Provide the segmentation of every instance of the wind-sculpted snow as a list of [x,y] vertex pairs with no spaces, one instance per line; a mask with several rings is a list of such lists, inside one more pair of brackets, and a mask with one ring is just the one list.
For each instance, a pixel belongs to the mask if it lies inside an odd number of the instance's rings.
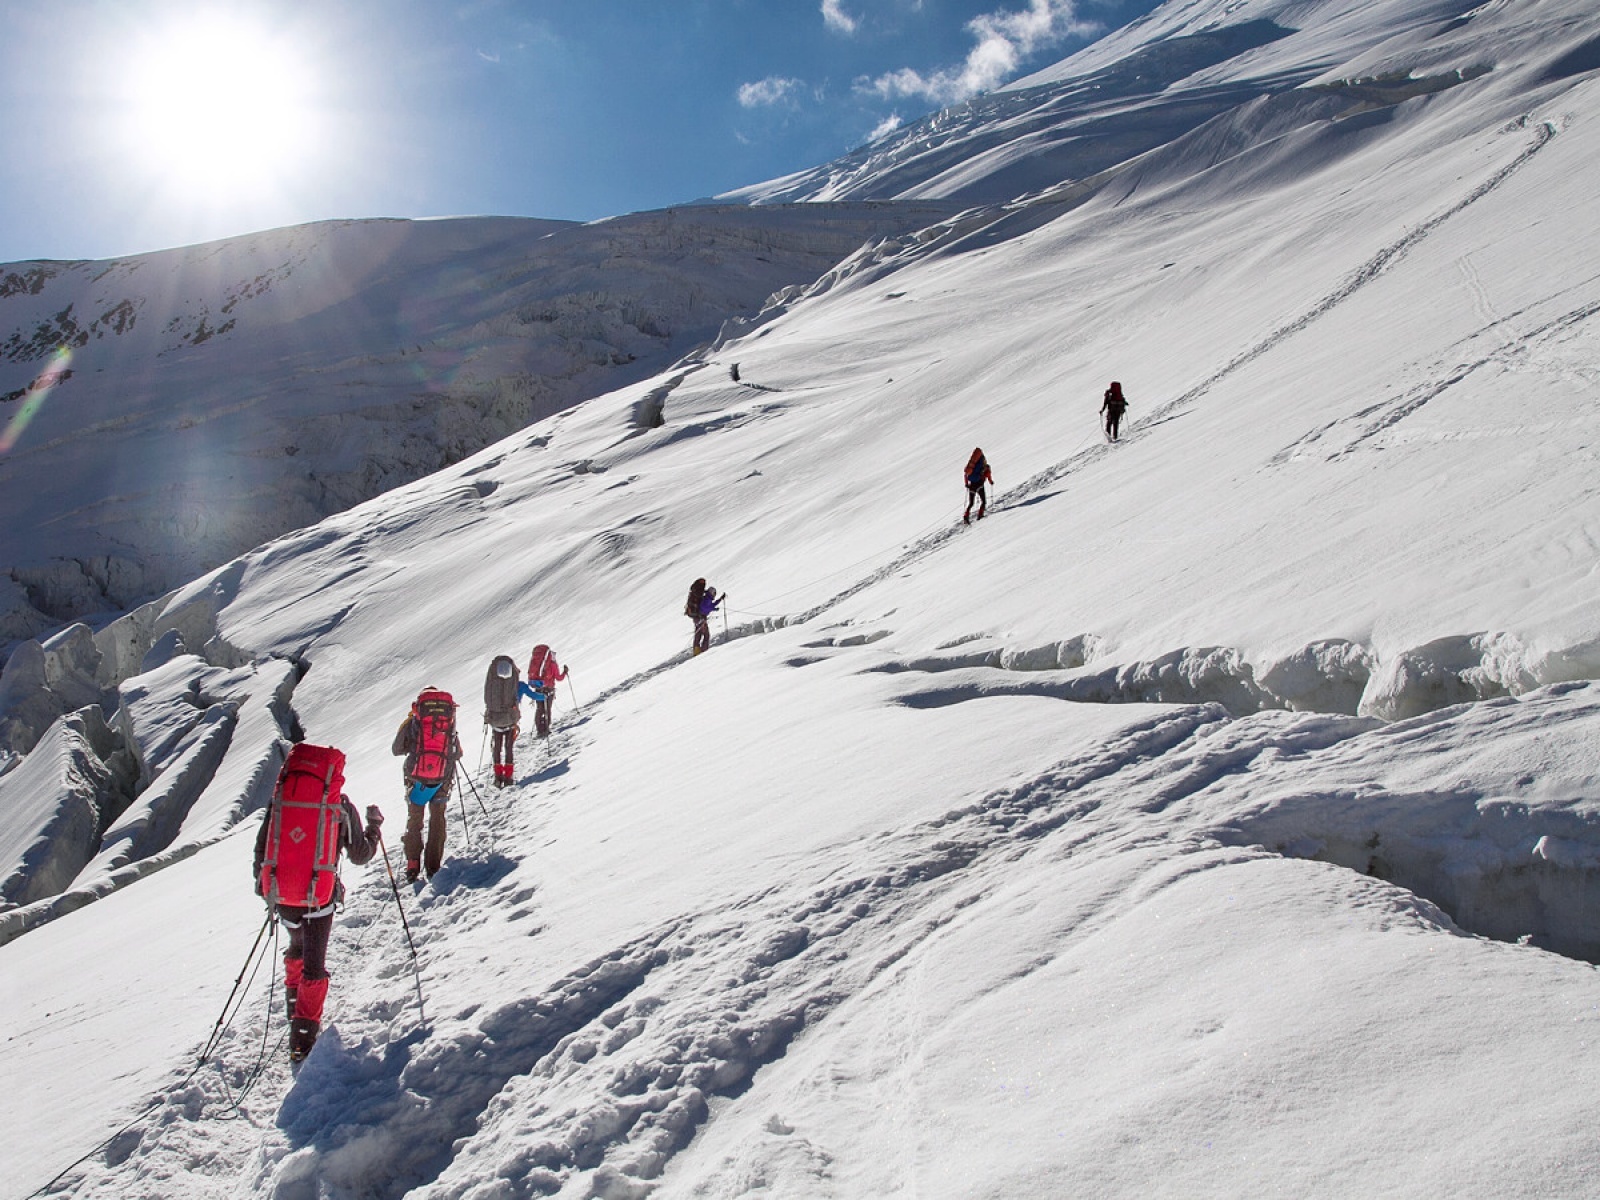
[[1172,85],[1199,71],[1291,34],[1271,21],[1259,19],[1169,40],[1140,49],[1109,67],[1075,79],[1028,88],[1010,88],[983,95],[910,124],[820,168],[724,194],[719,199],[742,199],[757,203],[859,199],[949,199],[971,204],[1005,203],[1031,192],[1090,177],[1134,158],[1263,92],[1289,89],[1309,75],[1257,79],[1166,94]]
[[[984,929],[992,936],[1048,878],[1057,892],[1054,934],[1009,976],[1012,987],[1157,914],[1183,911],[1171,898],[1222,887],[1236,896],[1271,878],[1281,901],[1298,888],[1259,847],[1354,868],[1369,879],[1349,886],[1368,939],[1399,928],[1426,939],[1459,937],[1458,926],[1574,951],[1600,944],[1600,908],[1585,904],[1600,842],[1591,801],[1574,808],[1565,790],[1596,778],[1592,752],[1554,776],[1518,778],[1540,738],[1570,750],[1591,741],[1600,695],[1592,685],[1403,725],[1278,712],[1236,722],[1214,706],[1134,714],[1098,746],[922,822],[833,850],[782,881],[724,903],[698,905],[515,999],[473,1003],[421,1026],[407,992],[405,951],[376,889],[361,892],[345,922],[358,964],[340,977],[355,994],[296,1080],[274,1065],[246,1108],[264,1139],[253,1152],[220,1161],[209,1145],[255,1053],[242,1030],[227,1045],[219,1071],[202,1073],[140,1121],[103,1164],[82,1167],[73,1194],[112,1195],[189,1178],[203,1159],[211,1182],[200,1192],[388,1196],[737,1194],[759,1177],[783,1191],[873,1193],[892,1177],[892,1165],[838,1161],[836,1137],[807,1097],[832,1093],[847,1061],[827,1062],[823,1029],[848,1040],[888,996],[910,1003],[909,984]],[[412,909],[426,979],[471,969],[464,925],[496,911],[497,940],[544,936],[547,918],[524,864],[486,851],[481,837]],[[1377,1077],[1318,1078],[1318,1105],[1360,1102]],[[534,828],[514,797],[494,799],[497,842]],[[1471,1018],[1427,1037],[1504,1036]],[[580,729],[562,736],[566,755],[590,752]],[[1292,1088],[1244,1101],[1246,1108],[1284,1103]],[[1308,1011],[1292,1008],[1305,1056]],[[1301,865],[1303,884],[1324,880],[1315,864]],[[1385,1086],[1408,1087],[1405,1078],[1378,1067]],[[1145,1027],[1163,1045],[1181,1030]],[[1075,1171],[1093,1170],[1089,1155],[1068,1157]],[[1462,949],[1487,969],[1487,951]],[[1424,797],[1407,780],[1430,778]]]
[[[6,804],[8,837],[36,840],[3,887],[10,910],[0,914],[0,943],[77,908],[209,845],[265,803],[287,741],[299,732],[290,699],[302,669],[282,657],[252,662],[216,632],[217,613],[237,585],[239,571],[225,570],[160,603],[151,603],[95,634],[77,624],[43,645],[26,642],[14,652],[0,687],[0,728],[23,755],[21,768],[0,780],[27,798],[28,818],[17,805]],[[53,746],[67,738],[77,765],[56,785],[34,777],[56,757]]]
[[[1592,961],[1600,960],[1600,863],[1593,851],[1600,833],[1600,814],[1595,810],[1596,756],[1584,741],[1592,735],[1600,689],[1588,684],[1553,687],[1521,699],[1467,706],[1386,726],[1305,766],[1293,780],[1240,786],[1241,815],[1230,824],[1230,833],[1295,857],[1322,860],[1393,882],[1438,903],[1463,928],[1502,940],[1528,943]],[[1553,749],[1565,758],[1558,769],[1548,766]]]
[[[7,810],[6,836],[36,838],[0,887],[8,904],[0,916],[0,944],[184,858],[228,833],[242,818],[264,807],[295,723],[289,701],[300,672],[293,663],[275,659],[232,670],[213,667],[197,656],[181,654],[122,684],[113,722],[108,726],[94,705],[58,719],[18,769],[0,780],[0,802]],[[57,743],[71,745],[72,765],[55,785],[36,776],[57,758]],[[19,812],[23,796],[32,820]]]
[[0,895],[9,909],[61,892],[97,852],[101,832],[127,807],[137,770],[94,705],[54,726],[54,736],[38,747],[19,768],[0,779],[0,808],[5,812],[4,841],[0,843]]

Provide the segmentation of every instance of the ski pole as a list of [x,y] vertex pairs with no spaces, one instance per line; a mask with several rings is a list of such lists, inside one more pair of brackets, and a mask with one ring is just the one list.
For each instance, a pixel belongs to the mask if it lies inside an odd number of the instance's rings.
[[379,830],[378,839],[383,855],[395,902],[397,906],[413,964],[421,1020],[425,1023],[426,1019],[417,952],[401,900],[387,847]]
[[199,1064],[204,1064],[216,1047],[224,1030],[225,1023],[230,1019],[228,1011],[247,973],[253,974],[253,968],[262,939],[276,914],[270,904],[265,919],[257,935],[245,963],[238,975],[210,1036],[199,1057]]

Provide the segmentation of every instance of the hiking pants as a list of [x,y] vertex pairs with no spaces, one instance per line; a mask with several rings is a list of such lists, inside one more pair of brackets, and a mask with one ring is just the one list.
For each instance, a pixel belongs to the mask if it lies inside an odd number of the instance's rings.
[[535,704],[535,716],[536,734],[540,737],[545,737],[549,735],[551,724],[551,712],[552,708],[551,699],[538,699]]
[[706,615],[695,618],[693,644],[693,653],[698,654],[709,649],[711,635],[710,634],[709,619]]
[[277,910],[280,922],[289,930],[289,944],[284,953],[284,982],[290,1020],[311,1021],[311,1036],[314,1041],[316,1023],[320,1022],[329,984],[326,958],[334,915],[331,911],[308,917],[306,908],[280,905]]
[[493,762],[498,767],[503,763],[510,767],[513,763],[513,745],[518,732],[516,727],[504,730],[496,728],[492,728],[492,746]]
[[306,908],[279,905],[278,917],[289,933],[289,944],[283,955],[286,963],[298,959],[302,965],[295,974],[301,978],[312,980],[327,978],[326,958],[334,915],[331,911],[318,916],[306,917]]
[[[424,805],[407,802],[407,825],[401,842],[408,866],[420,861],[430,877],[438,871],[442,863],[446,839],[446,819],[449,788],[448,781],[435,798]],[[423,825],[425,810],[428,822],[425,856],[423,840]]]
[[984,485],[980,484],[976,487],[968,487],[968,500],[966,508],[966,514],[970,514],[975,499],[979,504],[980,516],[986,511],[986,495]]

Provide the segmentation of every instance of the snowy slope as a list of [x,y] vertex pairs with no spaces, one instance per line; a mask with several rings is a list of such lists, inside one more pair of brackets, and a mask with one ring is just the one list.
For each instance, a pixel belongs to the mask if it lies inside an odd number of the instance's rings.
[[1093,180],[1152,150],[1248,106],[1274,101],[1327,119],[1450,89],[1502,64],[1513,66],[1544,59],[1557,74],[1592,69],[1594,51],[1582,20],[1571,24],[1522,5],[1477,4],[1474,0],[1193,0],[1167,4],[1049,68],[907,125],[828,164],[722,194],[718,200],[763,203],[846,199],[941,198],[986,205]]
[[502,218],[329,222],[108,262],[16,264],[0,268],[0,486],[10,518],[0,532],[0,649],[71,619],[124,610],[271,538],[435,470],[537,419],[663,368],[716,335],[725,319],[755,315],[773,291],[810,281],[864,241],[929,220],[934,212],[852,206],[766,213],[739,207],[639,214],[587,225]]
[[[383,866],[358,872],[335,935],[329,1029],[297,1078],[282,1064],[282,1022],[264,970],[209,1061],[195,1065],[262,921],[247,884],[250,825],[195,824],[142,879],[89,875],[59,896],[0,913],[6,1196],[46,1184],[80,1196],[1232,1196],[1583,1196],[1593,1193],[1600,851],[1600,495],[1595,488],[1600,292],[1590,217],[1600,145],[1600,22],[1584,4],[1496,3],[1437,34],[1490,73],[1407,97],[1369,82],[1358,112],[1316,94],[1258,99],[1151,149],[1089,187],[967,213],[856,252],[764,323],[691,363],[561,413],[431,476],[275,541],[102,633],[118,705],[150,714],[123,744],[175,758],[219,705],[266,714],[220,765],[241,805],[272,752],[267,725],[347,749],[351,798],[403,816],[391,735],[415,691],[434,683],[458,694],[476,769],[476,696],[489,658],[549,641],[572,667],[550,742],[521,744],[514,788],[462,797],[444,871],[401,896],[418,951],[416,978]],[[1402,50],[1343,40],[1360,6],[1303,14],[1333,24],[1304,70],[1358,79]],[[697,574],[731,593],[713,651],[690,659],[681,597]],[[999,481],[986,518],[961,526],[959,469],[980,442]],[[1132,400],[1121,443],[1103,441],[1095,409],[1110,377]],[[91,655],[39,649],[69,692]],[[1433,72],[1438,44],[1407,43]]]

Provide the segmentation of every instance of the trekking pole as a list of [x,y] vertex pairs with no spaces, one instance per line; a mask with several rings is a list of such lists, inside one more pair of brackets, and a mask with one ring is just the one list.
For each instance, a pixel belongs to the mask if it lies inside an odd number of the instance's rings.
[[265,919],[257,935],[245,963],[237,977],[210,1036],[199,1057],[199,1064],[203,1065],[215,1049],[221,1038],[225,1024],[229,1019],[229,1009],[242,984],[247,973],[253,974],[258,950],[267,930],[276,915],[270,904]]
[[380,829],[378,833],[378,839],[383,855],[394,898],[400,917],[412,960],[421,1019],[426,1024],[426,1019],[417,951],[404,910],[389,854]]
[[722,598],[723,602],[722,610],[724,619],[724,645],[729,640],[727,606],[727,597],[725,592]]
[[482,767],[489,734],[489,726],[486,719],[484,726],[484,733],[483,738],[480,744],[480,754],[476,770],[480,772]]
[[486,821],[490,820],[490,815],[484,803],[483,799],[470,774],[463,774],[457,763],[457,774],[458,780],[464,777],[468,785],[471,789],[478,803]]
[[570,668],[568,674],[567,681],[569,685],[569,694],[571,695],[575,711],[580,711],[581,707],[576,696],[570,677]]
[[[456,788],[456,792],[462,815],[465,836],[470,844],[471,839],[470,830],[470,826],[467,816],[467,812],[460,788]],[[459,778],[459,769],[456,774]]]

